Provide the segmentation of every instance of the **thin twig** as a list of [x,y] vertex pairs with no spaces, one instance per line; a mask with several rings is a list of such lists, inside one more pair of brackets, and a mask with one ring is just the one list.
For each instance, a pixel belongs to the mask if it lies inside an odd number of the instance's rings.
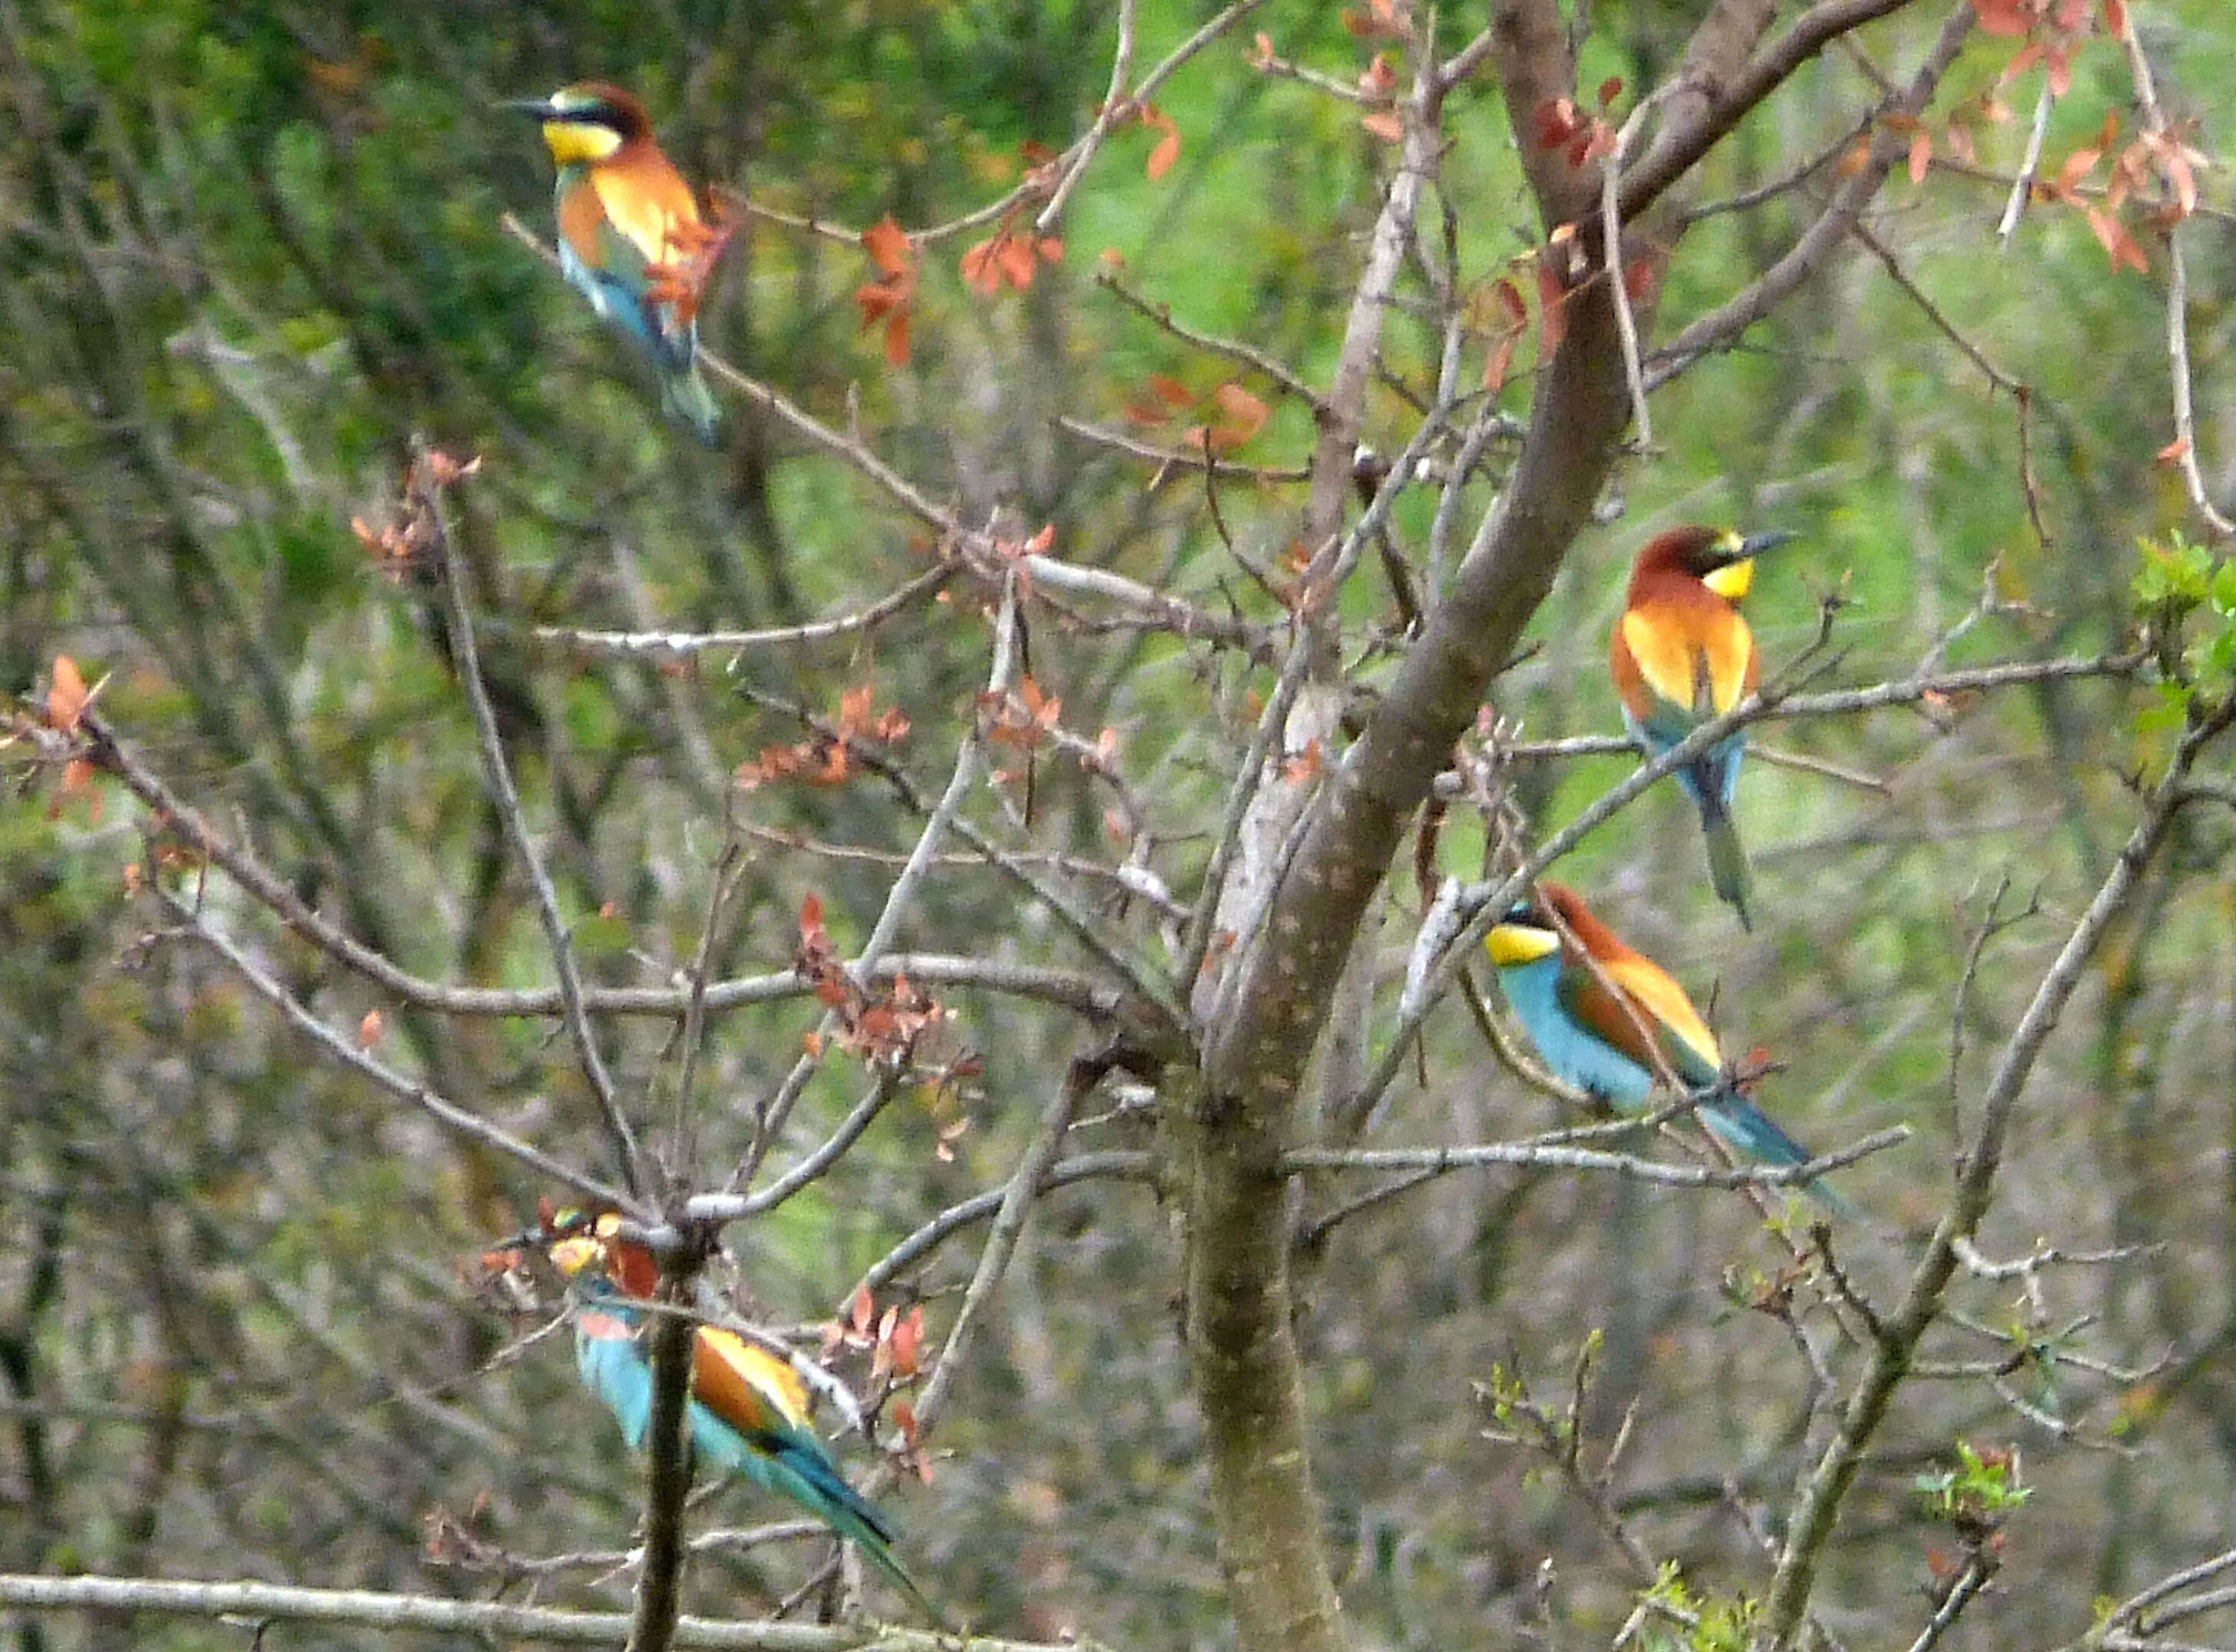
[[451,543],[427,448],[421,442],[415,461],[411,485],[429,526],[457,674],[474,723],[488,795],[529,887],[544,931],[565,1025],[624,1181],[633,1196],[646,1190],[646,1177],[633,1131],[622,1111],[586,1010],[570,932],[529,831],[491,702],[480,672],[473,620],[466,602],[464,569]]
[[2000,248],[2008,252],[2024,207],[2031,193],[2038,167],[2049,117],[2055,100],[2045,70],[2044,83],[2040,90],[2028,142],[1996,233]]
[[708,978],[714,952],[726,928],[729,911],[747,866],[739,837],[733,828],[727,835],[717,861],[699,944],[687,971],[687,995],[685,1016],[679,1034],[681,1046],[674,1100],[669,1170],[681,1174],[696,1156],[690,1137],[691,1101],[705,1036]]
[[[960,1229],[996,1216],[1009,1195],[1006,1184],[963,1199],[922,1224],[865,1273],[859,1283],[875,1294]],[[1044,1191],[1087,1181],[1108,1179],[1154,1183],[1159,1173],[1154,1155],[1141,1150],[1112,1150],[1075,1155],[1049,1166],[1040,1180],[1039,1190]]]
[[[986,736],[980,715],[974,713],[961,741],[947,786],[927,817],[911,854],[889,889],[885,904],[854,964],[865,973],[889,948],[964,800],[978,777]],[[731,1175],[726,1190],[735,1191],[748,1184],[788,1119],[792,1106],[818,1066],[837,1026],[834,1013],[826,1012],[819,1035],[802,1053],[773,1098],[756,1111],[753,1134],[746,1156]],[[1018,577],[1013,568],[1003,585],[1002,606],[996,622],[987,693],[996,696],[1006,691],[1018,653]],[[866,980],[866,974],[852,975],[858,987]]]
[[1202,447],[1167,448],[1121,431],[1109,429],[1066,413],[1056,418],[1056,427],[1082,440],[1155,464],[1161,474],[1202,471],[1217,477],[1272,484],[1292,484],[1310,480],[1309,468],[1251,465],[1216,456]]
[[1096,282],[1128,307],[1184,344],[1229,359],[1266,377],[1285,392],[1303,401],[1318,421],[1328,414],[1326,401],[1288,366],[1256,345],[1200,331],[1174,319],[1168,305],[1150,302],[1128,285],[1117,272],[1104,267],[1096,272]]
[[1015,1169],[1003,1191],[994,1223],[951,1328],[915,1404],[919,1422],[928,1426],[937,1414],[968,1354],[987,1303],[1006,1272],[1021,1242],[1032,1205],[1062,1146],[1081,1100],[1099,1076],[1088,1063],[1075,1061],[1068,1069],[1042,1117],[1040,1128]]
[[1859,218],[1848,224],[1848,233],[1878,258],[1898,289],[1910,298],[1937,331],[1950,340],[1997,388],[2023,397],[2029,387],[2002,371],[1953,324],[1925,292],[1909,277],[1894,252],[1883,243]]
[[938,591],[958,572],[955,564],[943,563],[920,573],[880,600],[852,613],[790,626],[732,632],[609,632],[549,626],[535,626],[527,633],[536,641],[561,645],[585,654],[615,658],[646,658],[664,662],[707,652],[746,652],[759,648],[798,646],[865,633]]
[[748,1196],[738,1213],[740,1217],[756,1215],[775,1208],[818,1179],[857,1141],[898,1091],[900,1072],[888,1063],[878,1065],[871,1091],[839,1124],[826,1140],[773,1181]]
[[[1042,904],[1082,946],[1137,996],[1141,1002],[1177,1026],[1181,1019],[1169,980],[1133,956],[1061,888],[1039,876],[1027,862],[996,844],[965,815],[951,822],[951,831],[1029,896]],[[926,816],[931,808],[905,768],[876,748],[854,745],[849,751],[862,770],[885,782],[910,810]],[[844,732],[802,705],[744,683],[737,689],[741,698],[788,717],[831,740],[845,739]]]
[[1615,134],[1612,152],[1601,163],[1601,219],[1603,243],[1601,262],[1609,281],[1636,433],[1634,440],[1641,449],[1650,449],[1654,444],[1641,356],[1638,326],[1632,309],[1621,254],[1619,193],[1623,159],[1650,113],[1657,109],[1670,88],[1683,82],[1672,81],[1639,101]]
[[2236,1549],[2232,1549],[2168,1575],[2114,1607],[2105,1620],[2104,1628],[2115,1629],[2136,1623],[2149,1609],[2182,1590],[2236,1568]]
[[[2236,526],[2209,501],[2197,455],[2191,370],[2187,335],[2187,270],[2178,222],[2168,232],[2167,346],[2172,384],[2175,431],[2174,456],[2193,505],[2216,539],[2236,534]],[[2163,141],[2168,137],[2167,124],[2157,95],[2154,77],[2139,34],[2130,21],[2121,33],[2147,137]]]
[[1134,49],[1136,0],[1120,0],[1111,75],[1104,100],[1088,131],[1074,144],[1060,177],[1034,223],[1035,235],[1048,236],[1061,220],[1063,209],[1101,147],[1119,121],[1134,113],[1138,105],[1124,95]]
[[512,1157],[542,1177],[570,1189],[600,1207],[616,1209],[641,1220],[650,1214],[635,1198],[543,1152],[399,1073],[311,1013],[233,941],[208,925],[191,905],[168,891],[158,889],[158,896],[194,936],[223,959],[251,989],[336,1060],[365,1078],[392,1096],[421,1110],[451,1131]]
[[1993,1575],[1993,1565],[1985,1556],[1976,1550],[1967,1555],[1964,1567],[1950,1584],[1930,1620],[1910,1646],[1909,1652],[1930,1652],[1952,1626],[1966,1606],[1986,1588]]

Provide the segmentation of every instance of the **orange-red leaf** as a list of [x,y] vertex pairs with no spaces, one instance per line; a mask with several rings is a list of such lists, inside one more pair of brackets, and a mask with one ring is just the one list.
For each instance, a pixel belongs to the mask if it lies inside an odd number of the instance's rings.
[[380,1040],[383,1030],[383,1020],[378,1008],[368,1010],[361,1019],[357,1036],[358,1047],[361,1050],[369,1050]]
[[975,245],[967,250],[960,260],[959,272],[965,284],[983,296],[990,296],[998,290],[1001,281],[1000,272],[995,261],[996,238],[990,238]]
[[48,698],[48,720],[49,727],[63,733],[75,732],[90,696],[79,671],[69,656],[58,654],[54,662]]
[[1145,164],[1145,174],[1149,182],[1160,180],[1178,160],[1181,147],[1180,135],[1175,121],[1152,105],[1144,104],[1141,108],[1140,118],[1143,124],[1159,131],[1163,134],[1154,147]]
[[1915,184],[1923,182],[1930,169],[1932,145],[1931,134],[1921,129],[1912,140],[1908,156],[1908,171],[1910,180]]
[[1503,386],[1521,336],[1519,330],[1505,331],[1487,357],[1483,380],[1483,389],[1495,397]]
[[1983,33],[2005,37],[2022,37],[2029,30],[2032,20],[2020,0],[1973,0],[1978,23]]
[[1002,273],[1016,289],[1022,291],[1029,286],[1037,265],[1036,251],[1029,242],[1015,238],[1003,239],[996,254]]
[[861,233],[860,243],[879,271],[888,278],[906,274],[915,264],[915,252],[909,238],[890,214]]
[[2019,78],[2042,56],[2043,48],[2040,43],[2032,43],[2020,49],[1999,74],[1999,83],[2008,83]]
[[897,1376],[904,1379],[916,1375],[919,1368],[918,1359],[922,1341],[924,1320],[923,1305],[919,1303],[912,1307],[909,1314],[895,1324],[891,1336],[894,1373]]
[[1401,116],[1394,109],[1369,113],[1361,118],[1361,127],[1370,134],[1385,142],[1395,143],[1402,140],[1403,128]]
[[1212,399],[1225,416],[1223,428],[1234,433],[1234,442],[1238,445],[1257,433],[1268,417],[1269,410],[1266,403],[1236,384],[1227,381],[1213,390]]
[[1542,101],[1531,113],[1533,137],[1540,148],[1550,150],[1565,145],[1583,122],[1574,102],[1565,97]]
[[2106,251],[2115,272],[2123,266],[2131,267],[2140,273],[2148,272],[2148,259],[2140,245],[2115,216],[2091,205],[2085,210],[2092,231]]

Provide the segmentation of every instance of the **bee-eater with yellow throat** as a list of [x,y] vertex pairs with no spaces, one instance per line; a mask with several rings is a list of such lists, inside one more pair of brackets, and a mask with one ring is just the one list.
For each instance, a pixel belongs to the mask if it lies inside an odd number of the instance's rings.
[[[1610,637],[1610,668],[1631,739],[1649,760],[1673,748],[1701,724],[1728,711],[1757,687],[1760,662],[1752,633],[1737,605],[1748,591],[1755,556],[1794,537],[1782,531],[1752,535],[1693,526],[1659,534],[1646,544],[1636,559],[1623,610]],[[1739,729],[1677,771],[1677,779],[1700,814],[1714,889],[1750,929],[1750,875],[1731,812],[1746,735]]]
[[659,381],[663,410],[714,446],[720,412],[696,365],[695,294],[681,291],[678,272],[718,237],[704,223],[689,187],[654,142],[648,117],[635,98],[611,85],[583,82],[561,88],[548,99],[510,105],[537,117],[557,172],[555,198],[562,271],[602,317],[624,332],[648,359]]

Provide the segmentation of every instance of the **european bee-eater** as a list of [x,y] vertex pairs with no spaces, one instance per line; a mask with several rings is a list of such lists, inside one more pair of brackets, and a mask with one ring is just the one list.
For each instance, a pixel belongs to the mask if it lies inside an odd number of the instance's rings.
[[[694,1459],[719,1472],[737,1472],[760,1487],[789,1498],[854,1544],[936,1623],[944,1620],[891,1550],[895,1531],[885,1516],[847,1484],[810,1425],[806,1385],[788,1363],[730,1331],[701,1325],[694,1333],[687,1428]],[[551,1220],[542,1239],[553,1262],[577,1295],[576,1354],[582,1380],[616,1415],[630,1448],[641,1450],[650,1419],[653,1376],[642,1336],[645,1300],[657,1283],[657,1263],[648,1252],[618,1237],[613,1216],[591,1218],[570,1212]]]
[[648,114],[631,95],[610,85],[586,82],[564,87],[547,99],[510,105],[536,116],[558,173],[555,197],[562,271],[603,318],[623,331],[648,359],[659,380],[663,411],[687,425],[708,445],[715,443],[719,410],[696,366],[697,334],[691,306],[674,292],[674,272],[713,239],[687,185],[654,142]]
[[[1729,711],[1758,685],[1759,658],[1751,633],[1737,606],[1750,587],[1754,556],[1793,537],[1781,531],[1749,536],[1707,527],[1692,527],[1661,533],[1644,545],[1634,567],[1625,606],[1610,639],[1610,666],[1628,734],[1650,760],[1678,744],[1702,724]],[[1731,813],[1746,739],[1743,730],[1714,744],[1676,776],[1700,814],[1714,889],[1751,930],[1748,868]]]
[[1542,1058],[1557,1078],[1627,1113],[1641,1113],[1665,1069],[1700,1098],[1695,1110],[1702,1124],[1736,1150],[1764,1164],[1792,1166],[1812,1157],[1736,1089],[1709,1028],[1678,984],[1662,969],[1627,945],[1593,914],[1575,892],[1556,882],[1539,882],[1536,896],[1517,901],[1486,934],[1505,998]]

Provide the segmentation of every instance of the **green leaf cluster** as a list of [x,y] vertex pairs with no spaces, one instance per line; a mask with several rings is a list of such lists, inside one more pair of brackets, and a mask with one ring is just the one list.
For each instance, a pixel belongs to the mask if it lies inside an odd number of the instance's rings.
[[2224,703],[2236,686],[2236,562],[2221,559],[2209,547],[2191,544],[2177,531],[2162,541],[2139,539],[2140,562],[2131,584],[2131,597],[2147,642],[2161,672],[2159,704],[2144,716],[2146,731],[2177,726],[2183,719]]

